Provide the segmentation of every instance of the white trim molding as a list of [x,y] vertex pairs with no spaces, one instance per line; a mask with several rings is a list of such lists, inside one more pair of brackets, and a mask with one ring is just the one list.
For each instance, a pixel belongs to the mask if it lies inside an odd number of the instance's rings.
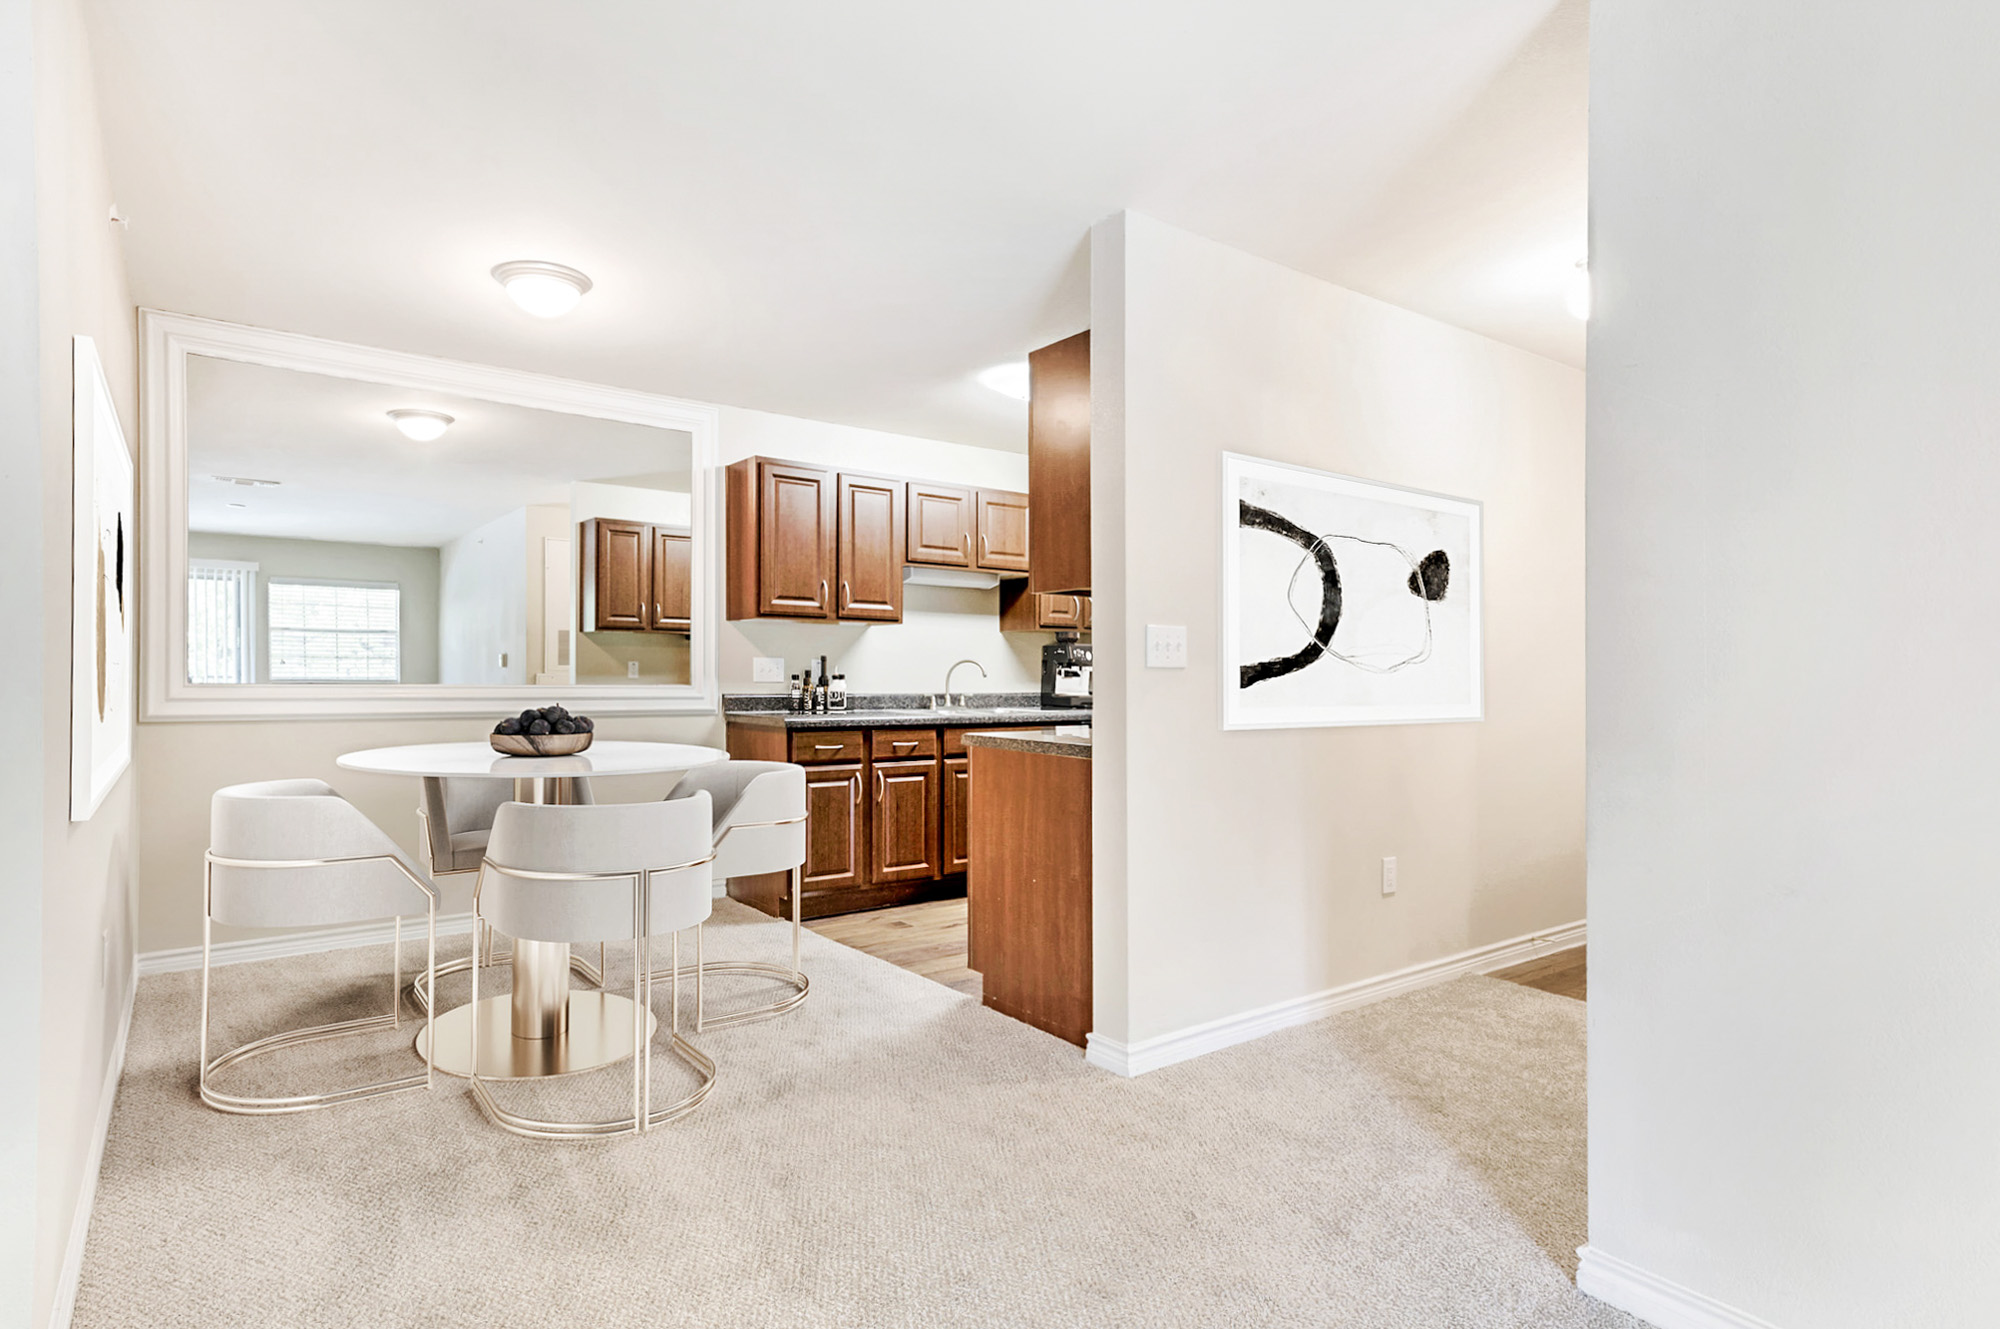
[[1586,923],[1580,922],[1495,943],[1399,970],[1128,1044],[1092,1032],[1087,1035],[1086,1062],[1129,1078],[1288,1028],[1466,975],[1487,973],[1586,943]]
[[1578,1288],[1588,1295],[1642,1319],[1659,1329],[1778,1329],[1772,1322],[1742,1311],[1585,1244],[1579,1248]]
[[187,359],[190,354],[685,432],[692,438],[691,682],[672,685],[584,685],[564,688],[565,702],[585,703],[594,714],[715,714],[720,704],[722,518],[718,472],[720,409],[710,404],[145,309],[141,311],[140,641],[142,721],[188,721],[494,715],[517,709],[538,692],[531,686],[468,686],[429,684],[189,684],[185,667],[187,531]]
[[131,981],[127,983],[118,1030],[105,1069],[91,1143],[84,1165],[48,1322],[48,1329],[70,1329],[80,1283],[81,1271],[101,1168],[124,1062],[134,1010],[138,977],[135,965]]

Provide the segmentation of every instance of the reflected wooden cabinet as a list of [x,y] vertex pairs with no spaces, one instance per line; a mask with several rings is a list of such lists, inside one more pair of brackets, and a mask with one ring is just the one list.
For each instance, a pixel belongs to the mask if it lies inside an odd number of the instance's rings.
[[1091,585],[1090,562],[1090,335],[1087,331],[1030,353],[1029,485],[1033,526],[1030,577],[1035,590],[1048,593],[1087,594]]
[[593,518],[580,523],[578,545],[583,554],[579,577],[582,631],[663,631],[687,633],[691,624],[691,534],[683,529],[608,518]]
[[842,473],[837,478],[837,615],[843,619],[900,622],[902,618],[904,545],[904,482]]

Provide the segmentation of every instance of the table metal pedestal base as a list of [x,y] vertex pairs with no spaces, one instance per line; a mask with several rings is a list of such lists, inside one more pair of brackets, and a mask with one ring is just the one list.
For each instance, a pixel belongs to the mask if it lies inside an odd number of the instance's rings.
[[[572,991],[568,996],[567,1033],[547,1039],[515,1038],[512,1033],[511,998],[507,993],[481,999],[478,1070],[481,1077],[497,1079],[532,1079],[565,1075],[595,1069],[629,1059],[633,1054],[633,1017],[637,1007],[629,997],[594,991]],[[431,1025],[438,1049],[433,1065],[438,1072],[459,1077],[469,1076],[473,1065],[471,1048],[472,1010],[469,1004],[438,1015]],[[419,1057],[428,1057],[426,1033],[420,1031],[414,1045]],[[648,1013],[647,1035],[649,1040],[657,1030],[658,1018]]]

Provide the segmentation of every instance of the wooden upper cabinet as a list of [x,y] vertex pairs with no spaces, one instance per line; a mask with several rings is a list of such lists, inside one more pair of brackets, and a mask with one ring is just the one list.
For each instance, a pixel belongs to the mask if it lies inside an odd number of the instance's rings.
[[1028,589],[1028,582],[1018,580],[1001,583],[999,609],[1000,626],[1003,631],[1069,630],[1087,630],[1090,626],[1090,597],[1086,595],[1036,593]]
[[727,614],[730,619],[765,617],[832,619],[836,521],[836,475],[831,470],[751,457],[730,465],[726,472],[727,530]]
[[595,517],[580,524],[583,565],[580,578],[583,602],[581,620],[583,631],[622,630],[645,630],[650,626],[653,585],[651,528],[645,524]]
[[1028,566],[1034,591],[1075,594],[1090,590],[1090,344],[1088,331],[1030,353],[1029,471],[1032,556]]
[[1030,571],[1030,511],[1028,494],[982,489],[977,492],[976,532],[977,566],[987,571]]
[[691,533],[663,527],[652,527],[652,600],[649,626],[656,630],[685,632],[691,628]]
[[964,568],[974,567],[975,491],[968,488],[912,481],[907,484],[907,562],[918,564]]
[[836,614],[843,619],[900,622],[902,617],[904,545],[904,482],[842,473],[837,478],[838,506],[838,536]]

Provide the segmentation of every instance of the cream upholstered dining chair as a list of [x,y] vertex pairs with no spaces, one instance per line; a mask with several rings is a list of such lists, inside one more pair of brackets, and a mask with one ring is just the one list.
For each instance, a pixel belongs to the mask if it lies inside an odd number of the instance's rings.
[[[672,986],[669,1049],[696,1072],[700,1082],[687,1094],[655,1110],[651,1100],[651,1032],[648,1027],[655,978],[650,959],[650,939],[671,934],[677,971],[681,931],[699,927],[712,911],[710,809],[706,797],[681,801],[601,805],[507,804],[498,809],[472,902],[475,928],[483,921],[514,940],[571,944],[630,940],[633,945],[634,1002],[632,1115],[597,1121],[538,1119],[510,1112],[497,1102],[476,1067],[469,1081],[473,1097],[489,1119],[515,1134],[544,1139],[578,1139],[644,1131],[691,1111],[704,1100],[716,1077],[715,1063],[680,1035],[678,983]],[[478,968],[473,968],[472,1045],[479,1047]]]
[[[426,971],[435,976],[437,889],[425,874],[384,832],[325,783],[311,778],[239,785],[216,791],[211,804],[211,843],[205,862],[198,1082],[201,1100],[219,1111],[252,1115],[302,1111],[430,1086],[431,1068],[396,1079],[324,1093],[258,1097],[225,1093],[211,1083],[218,1072],[261,1055],[311,1042],[397,1027],[401,1019],[401,919],[423,913],[427,928]],[[396,919],[394,977],[388,1013],[291,1030],[262,1038],[208,1059],[212,924],[264,929],[321,927],[387,918]]]
[[804,768],[794,764],[762,761],[733,760],[690,769],[668,796],[669,802],[707,794],[713,810],[714,877],[718,879],[777,872],[789,873],[792,928],[792,966],[741,960],[703,961],[697,937],[697,973],[743,975],[781,980],[792,989],[771,1003],[707,1019],[697,985],[696,1029],[727,1026],[781,1015],[803,1003],[811,984],[800,968],[802,870],[806,846],[806,776]]

